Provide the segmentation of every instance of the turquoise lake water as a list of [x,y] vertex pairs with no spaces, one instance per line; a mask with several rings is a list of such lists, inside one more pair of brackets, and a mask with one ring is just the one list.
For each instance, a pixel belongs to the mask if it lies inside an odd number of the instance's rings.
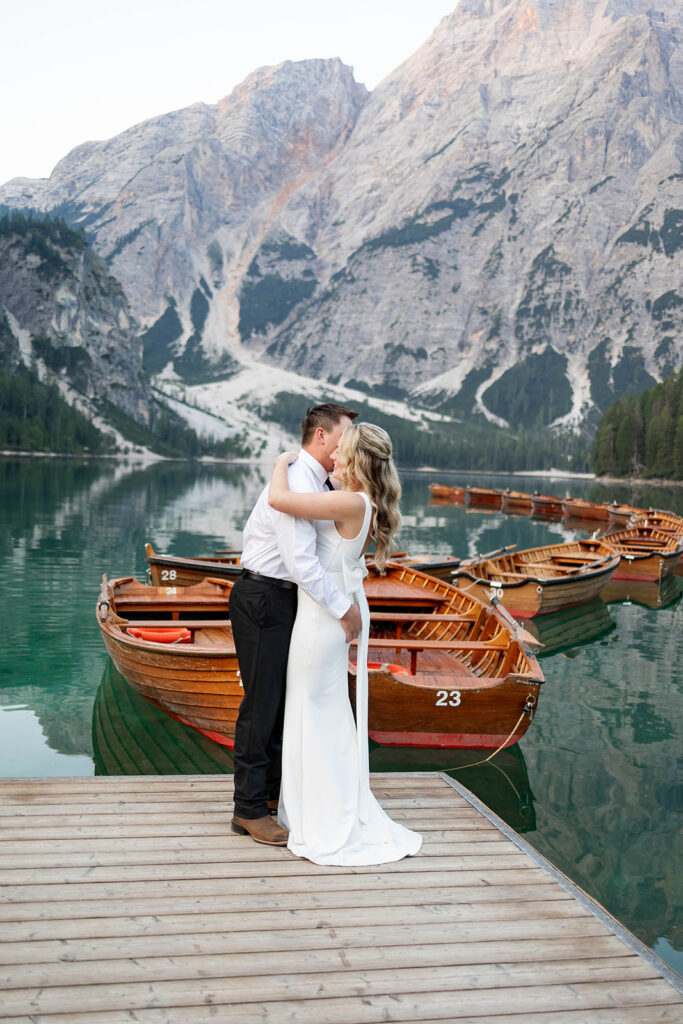
[[[163,462],[133,471],[113,461],[0,459],[0,590],[6,634],[0,650],[0,777],[81,776],[100,774],[231,772],[230,754],[162,713],[133,693],[108,660],[93,612],[102,575],[145,577],[145,541],[161,551],[188,555],[241,546],[241,528],[265,479],[265,468]],[[519,745],[500,753],[488,765],[455,771],[455,775],[552,862],[603,905],[676,970],[683,972],[682,888],[683,838],[682,714],[683,696],[683,580],[675,577],[658,587],[611,589],[603,599],[535,622],[545,646],[541,663],[546,678],[534,722]],[[437,556],[453,553],[465,557],[514,543],[520,548],[588,535],[565,524],[430,503],[428,482],[468,483],[668,508],[683,516],[683,488],[628,487],[562,479],[405,473],[401,546],[415,553]],[[455,770],[477,758],[473,752],[372,747],[372,770]]]

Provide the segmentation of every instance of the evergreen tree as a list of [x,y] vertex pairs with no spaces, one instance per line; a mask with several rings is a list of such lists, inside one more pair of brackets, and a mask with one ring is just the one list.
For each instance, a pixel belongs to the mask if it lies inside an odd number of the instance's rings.
[[672,479],[683,479],[683,412],[681,412],[678,417],[677,423],[674,436],[673,451],[673,466]]
[[683,369],[673,374],[665,381],[644,392],[640,396],[622,397],[604,413],[596,434],[592,455],[593,470],[599,475],[633,476],[637,475],[673,479],[683,479]]

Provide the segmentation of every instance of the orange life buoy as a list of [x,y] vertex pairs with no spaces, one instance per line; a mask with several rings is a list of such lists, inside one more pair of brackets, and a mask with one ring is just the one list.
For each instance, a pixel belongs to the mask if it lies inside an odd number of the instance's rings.
[[192,635],[190,630],[186,628],[145,628],[133,627],[126,630],[129,634],[139,639],[152,642],[169,644],[176,643],[189,643],[192,639]]

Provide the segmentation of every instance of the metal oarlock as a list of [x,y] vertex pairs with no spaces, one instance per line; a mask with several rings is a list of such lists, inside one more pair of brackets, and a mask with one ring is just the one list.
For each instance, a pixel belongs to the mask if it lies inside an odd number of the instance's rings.
[[504,606],[499,598],[493,596],[490,601],[492,608],[493,606],[505,621],[510,629],[513,637],[521,643],[543,648],[544,644],[521,626],[513,617]]

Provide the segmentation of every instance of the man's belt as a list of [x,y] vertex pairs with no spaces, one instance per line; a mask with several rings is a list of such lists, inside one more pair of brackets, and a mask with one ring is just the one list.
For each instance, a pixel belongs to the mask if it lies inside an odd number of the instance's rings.
[[241,575],[246,578],[261,582],[274,584],[286,589],[291,589],[295,588],[296,584],[289,580],[277,578],[269,576],[243,568],[241,571]]

